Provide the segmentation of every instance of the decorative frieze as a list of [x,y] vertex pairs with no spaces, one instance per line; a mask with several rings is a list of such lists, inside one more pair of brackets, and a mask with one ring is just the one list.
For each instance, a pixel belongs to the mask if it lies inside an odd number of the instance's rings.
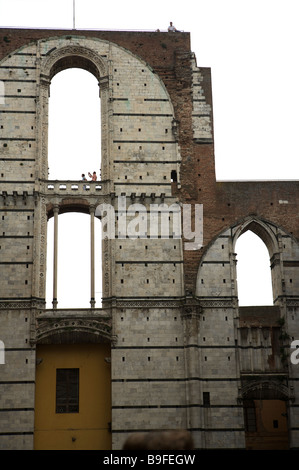
[[111,315],[105,311],[93,309],[87,310],[60,310],[46,311],[42,315],[36,316],[36,333],[34,342],[38,344],[66,343],[83,342],[111,342],[113,339],[112,334]]

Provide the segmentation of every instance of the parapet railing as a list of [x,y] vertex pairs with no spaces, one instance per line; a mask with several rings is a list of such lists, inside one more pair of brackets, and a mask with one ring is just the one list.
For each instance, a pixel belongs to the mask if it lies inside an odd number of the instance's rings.
[[49,195],[52,194],[77,194],[83,195],[105,193],[108,191],[108,181],[87,181],[65,180],[40,180],[40,182],[43,187],[43,192]]

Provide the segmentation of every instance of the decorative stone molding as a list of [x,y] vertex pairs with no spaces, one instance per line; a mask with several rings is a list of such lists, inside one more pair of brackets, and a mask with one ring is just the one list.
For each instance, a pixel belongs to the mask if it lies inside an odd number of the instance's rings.
[[23,300],[25,301],[17,300],[15,301],[13,300],[9,301],[0,301],[0,309],[6,310],[21,309],[21,310],[26,309],[35,309],[39,310],[44,308],[44,301],[40,300]]
[[82,68],[86,68],[88,64],[88,71],[92,72],[99,80],[101,76],[102,77],[108,77],[108,69],[106,64],[99,54],[85,47],[78,45],[66,45],[66,46],[53,50],[41,63],[41,77],[44,79],[48,78],[51,80],[53,76],[61,70],[62,70],[68,67],[64,66],[59,70],[57,63],[61,62],[64,58],[66,60],[70,58],[74,57],[78,58],[78,64],[81,64]]
[[162,300],[164,299],[157,300],[155,299],[151,300],[143,299],[145,300],[139,299],[141,300],[116,300],[116,305],[114,305],[118,308],[181,308],[181,300],[167,300],[169,299]]
[[182,307],[182,317],[186,319],[191,318],[189,319],[198,317],[202,309],[197,299],[186,297],[185,302]]
[[210,299],[202,300],[204,299],[199,299],[200,306],[203,308],[236,308],[237,306],[237,299],[232,298],[230,299],[218,299],[214,298],[216,299]]
[[292,387],[289,388],[276,378],[261,377],[261,378],[256,380],[250,379],[248,381],[244,377],[244,385],[239,388],[238,399],[240,403],[249,397],[254,396],[262,397],[264,393],[268,398],[269,394],[278,399],[285,399],[289,400],[293,402],[295,398],[294,396],[294,392]]
[[[53,314],[49,314],[45,313],[36,317],[36,334],[33,342],[40,344],[66,343],[89,342],[112,342],[112,327],[110,315],[100,313],[96,315],[88,313],[91,311],[89,310],[82,312],[74,310],[62,311],[57,311],[53,310]],[[96,310],[92,308],[92,313]]]

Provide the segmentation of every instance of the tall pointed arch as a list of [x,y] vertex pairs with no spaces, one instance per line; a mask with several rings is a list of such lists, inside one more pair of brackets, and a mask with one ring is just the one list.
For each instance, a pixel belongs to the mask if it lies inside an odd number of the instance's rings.
[[258,236],[265,244],[269,252],[270,258],[279,251],[278,242],[276,236],[276,227],[268,222],[262,220],[256,217],[248,217],[238,225],[236,230],[234,234],[233,244],[234,248],[238,239],[241,235],[245,233],[249,230]]
[[263,240],[256,234],[250,230],[248,230],[238,237],[235,248],[237,263],[236,269],[238,292],[238,300],[239,306],[260,305],[273,305],[273,292],[270,265],[270,258],[268,249]]
[[283,272],[281,254],[281,242],[280,242],[283,231],[278,227],[272,223],[256,216],[249,216],[236,225],[232,242],[234,251],[236,254],[236,245],[239,237],[250,231],[258,237],[265,245],[269,254],[270,265],[269,267],[271,276],[273,297],[273,303],[275,304],[282,294]]
[[274,305],[281,298],[283,287],[283,271],[281,239],[285,234],[284,230],[269,221],[264,220],[255,216],[248,216],[222,232],[207,246],[204,253],[197,273],[196,294],[203,301],[207,302],[217,298],[217,303],[221,299],[222,303],[225,301],[236,301],[238,297],[236,265],[237,267],[236,249],[236,245],[238,238],[249,230],[259,237],[266,246],[269,252],[270,266],[272,279],[273,299]]
[[58,73],[64,70],[72,68],[80,68],[89,72],[95,76],[99,83],[101,100],[102,158],[101,174],[103,178],[109,179],[108,152],[109,145],[108,140],[109,133],[108,131],[109,127],[108,123],[109,119],[108,104],[109,100],[108,73],[108,65],[101,56],[89,48],[73,44],[69,44],[59,48],[55,47],[49,50],[45,56],[40,61],[39,88],[40,89],[39,96],[37,119],[38,139],[38,159],[39,165],[38,169],[39,179],[44,180],[48,180],[48,126],[49,104],[49,91],[52,78]]

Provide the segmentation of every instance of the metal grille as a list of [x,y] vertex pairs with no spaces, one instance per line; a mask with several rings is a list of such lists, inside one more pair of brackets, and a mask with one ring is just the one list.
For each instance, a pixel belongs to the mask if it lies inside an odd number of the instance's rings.
[[79,412],[79,369],[76,368],[72,369],[56,369],[56,413],[75,413]]

